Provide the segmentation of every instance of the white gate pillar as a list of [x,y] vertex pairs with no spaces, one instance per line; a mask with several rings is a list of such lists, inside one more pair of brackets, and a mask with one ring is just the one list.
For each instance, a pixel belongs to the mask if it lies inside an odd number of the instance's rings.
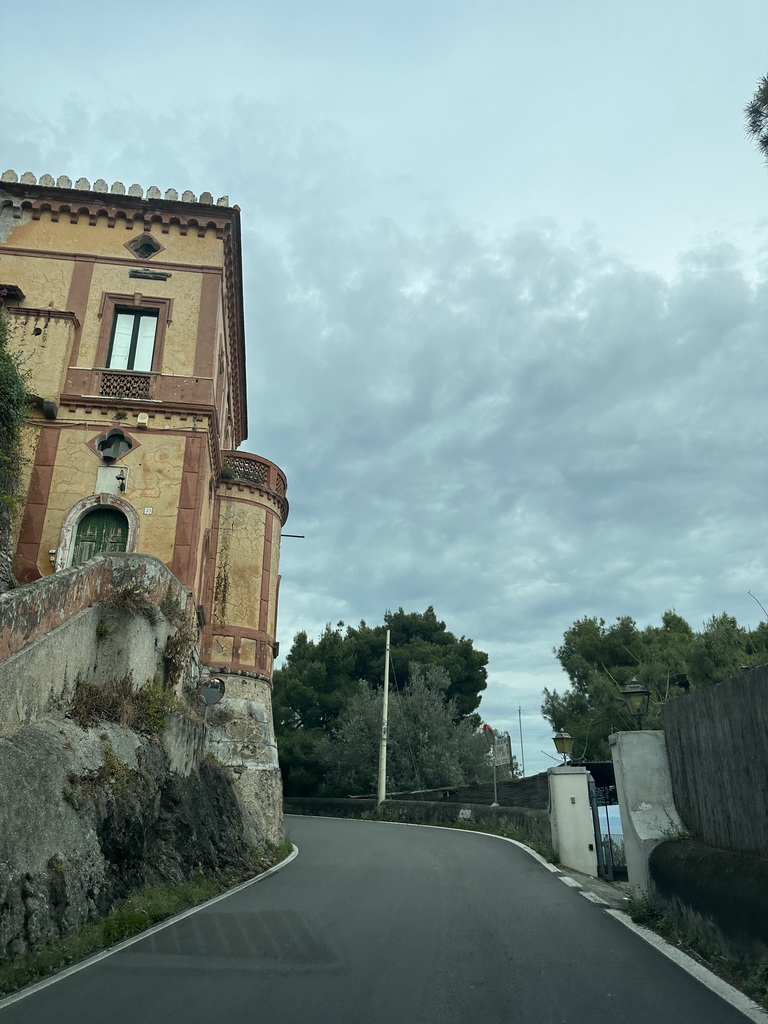
[[562,766],[548,769],[549,791],[549,813],[553,847],[560,863],[584,874],[597,877],[597,859],[593,818],[589,797],[589,781],[591,777],[586,768],[577,766]]

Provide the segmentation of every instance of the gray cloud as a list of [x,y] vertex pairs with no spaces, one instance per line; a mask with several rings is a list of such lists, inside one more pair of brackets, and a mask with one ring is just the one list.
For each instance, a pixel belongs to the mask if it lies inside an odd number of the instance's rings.
[[243,209],[251,427],[247,447],[277,461],[288,473],[292,513],[287,529],[308,538],[283,542],[280,623],[284,651],[298,628],[317,633],[326,621],[378,621],[386,608],[420,609],[431,603],[453,631],[470,636],[491,654],[490,685],[480,710],[499,727],[516,728],[517,704],[522,704],[535,749],[549,742],[538,712],[542,686],[560,685],[562,677],[551,651],[572,621],[584,615],[632,614],[644,623],[672,605],[695,625],[724,608],[746,621],[760,618],[746,590],[768,598],[763,534],[765,425],[763,336],[768,312],[768,262],[751,265],[728,239],[706,238],[681,256],[675,277],[639,268],[604,244],[594,229],[566,232],[546,220],[489,229],[453,215],[408,175],[392,180],[368,171],[345,134],[329,124],[309,123],[279,105],[240,100],[224,110],[142,116],[143,132],[129,141],[113,127],[119,118],[76,105],[60,122],[21,129],[18,168],[228,193]]

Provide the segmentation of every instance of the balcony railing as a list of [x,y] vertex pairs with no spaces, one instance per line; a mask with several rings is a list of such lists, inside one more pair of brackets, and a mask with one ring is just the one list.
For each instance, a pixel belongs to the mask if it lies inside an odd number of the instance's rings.
[[149,374],[138,374],[122,371],[118,372],[102,372],[99,395],[119,399],[147,399],[151,397],[151,385],[152,379]]

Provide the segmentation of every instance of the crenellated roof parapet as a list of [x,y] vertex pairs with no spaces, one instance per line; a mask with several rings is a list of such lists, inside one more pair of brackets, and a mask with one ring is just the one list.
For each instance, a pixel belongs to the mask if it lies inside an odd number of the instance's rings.
[[180,197],[177,189],[168,188],[163,195],[158,187],[153,185],[148,188],[144,197],[144,188],[138,184],[132,184],[127,188],[122,182],[116,181],[110,187],[104,179],[97,179],[92,186],[88,179],[81,177],[73,183],[71,178],[65,175],[60,176],[55,180],[51,174],[41,174],[39,182],[33,172],[25,172],[19,176],[16,171],[9,169],[0,176],[0,182],[14,184],[28,185],[98,193],[110,193],[114,195],[169,201],[229,207],[229,196],[219,197],[215,202],[211,193],[203,191],[198,198],[192,191],[184,191]]

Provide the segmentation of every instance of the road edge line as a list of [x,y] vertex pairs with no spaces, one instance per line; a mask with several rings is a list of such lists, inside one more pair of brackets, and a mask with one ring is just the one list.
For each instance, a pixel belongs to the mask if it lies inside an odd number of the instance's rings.
[[605,912],[636,934],[681,968],[756,1024],[768,1024],[768,1014],[754,1001],[684,952],[669,943],[654,932],[635,922],[623,911],[607,908]]
[[291,852],[284,860],[261,873],[203,903],[197,905],[164,920],[106,950],[101,951],[34,983],[18,991],[0,999],[0,1012],[9,1006],[107,958],[112,955],[196,913],[225,899],[262,880],[286,866],[295,859],[300,850],[293,843]]

